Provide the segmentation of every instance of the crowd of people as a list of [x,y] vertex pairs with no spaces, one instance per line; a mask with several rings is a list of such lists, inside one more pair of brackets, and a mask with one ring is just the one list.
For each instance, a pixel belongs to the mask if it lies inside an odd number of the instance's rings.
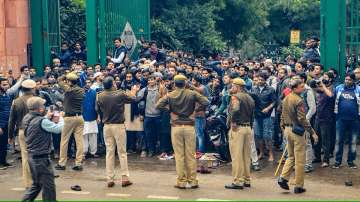
[[[321,65],[317,38],[309,38],[302,58],[289,57],[283,62],[274,62],[270,59],[254,60],[220,56],[199,57],[180,51],[163,51],[157,48],[156,42],[143,42],[138,59],[132,61],[120,39],[114,39],[114,50],[112,55],[107,57],[106,67],[99,64],[92,66],[86,64],[86,53],[79,42],[71,52],[67,43],[62,44],[60,54],[52,53],[52,64],[45,66],[42,73],[33,67],[21,66],[19,78],[15,78],[11,72],[1,73],[0,78],[0,170],[13,167],[7,160],[7,151],[11,148],[16,152],[20,144],[25,188],[33,188],[33,180],[30,176],[34,169],[27,156],[34,151],[29,149],[30,145],[40,147],[43,142],[33,142],[27,135],[31,117],[25,116],[29,111],[40,108],[42,101],[32,99],[36,96],[42,98],[46,110],[40,110],[50,121],[41,123],[41,128],[30,128],[34,130],[44,130],[51,134],[51,145],[49,149],[53,159],[58,159],[55,170],[66,170],[67,158],[75,158],[75,163],[72,169],[76,171],[84,170],[82,164],[87,158],[100,158],[106,153],[106,167],[109,187],[114,186],[114,163],[116,146],[121,165],[122,186],[127,186],[133,183],[128,179],[127,154],[138,154],[142,158],[158,157],[161,161],[174,159],[174,149],[177,163],[182,156],[177,153],[179,145],[174,144],[174,138],[180,141],[173,128],[175,118],[190,113],[194,123],[195,135],[196,158],[200,159],[205,153],[216,152],[219,145],[215,144],[209,133],[207,122],[209,117],[228,117],[224,133],[222,150],[229,149],[228,129],[233,127],[230,119],[234,119],[233,106],[234,85],[243,86],[246,93],[254,102],[253,106],[254,110],[251,125],[249,144],[252,170],[261,170],[260,160],[265,158],[271,162],[275,161],[274,152],[286,150],[288,141],[283,132],[287,126],[282,117],[283,102],[299,84],[292,80],[301,80],[305,87],[301,94],[304,105],[299,106],[303,111],[307,120],[315,130],[305,130],[305,163],[294,161],[308,172],[314,171],[313,163],[321,163],[321,167],[340,168],[343,162],[344,143],[349,145],[347,164],[350,168],[356,169],[356,145],[359,134],[360,94],[360,65],[356,64],[348,70],[344,81],[340,80],[338,73],[335,69]],[[190,90],[184,97],[197,107],[193,114],[183,106],[178,106],[171,103],[174,99],[174,92],[177,87],[177,81],[185,81],[185,88]],[[190,178],[191,188],[198,186],[193,174],[188,172]],[[219,161],[231,161],[224,155],[218,155]],[[181,188],[185,186],[178,176],[177,188]],[[187,176],[186,171],[180,171],[177,164],[177,172]],[[288,158],[294,157],[293,152],[287,151]],[[229,188],[239,188],[235,181]],[[280,185],[284,185],[285,177],[278,181]],[[335,158],[334,163],[330,166],[330,158]],[[180,125],[190,124],[183,120]],[[172,113],[178,109],[182,113]],[[246,114],[250,112],[241,111]]]

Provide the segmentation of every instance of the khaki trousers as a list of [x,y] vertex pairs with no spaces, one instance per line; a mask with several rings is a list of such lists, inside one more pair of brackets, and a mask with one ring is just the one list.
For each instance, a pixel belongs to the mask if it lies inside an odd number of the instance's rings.
[[303,187],[304,185],[304,175],[305,153],[305,148],[306,144],[305,135],[301,136],[299,136],[293,133],[291,127],[286,127],[284,131],[284,133],[287,138],[287,146],[288,156],[281,174],[281,177],[287,180],[289,180],[291,175],[293,171],[294,165],[295,167],[295,181],[296,187]]
[[251,140],[253,136],[251,127],[242,127],[234,127],[230,129],[229,134],[229,147],[232,160],[232,169],[233,183],[237,185],[242,185],[245,183],[250,183],[250,175],[251,153]]
[[122,177],[122,181],[128,180],[129,174],[127,157],[126,142],[126,132],[125,125],[123,124],[105,124],[104,127],[104,136],[106,148],[106,169],[107,179],[110,183],[110,181],[114,181],[115,177],[115,170],[114,172],[115,164],[115,152],[117,146],[117,150],[120,163],[120,170]]
[[186,186],[186,183],[188,183],[192,186],[198,185],[197,174],[197,164],[195,156],[196,146],[196,141],[195,130],[193,126],[172,126],[171,131],[171,139],[174,151],[175,157],[177,177],[177,186]]
[[82,163],[83,157],[83,132],[84,122],[82,117],[80,116],[74,116],[72,117],[64,117],[64,126],[62,130],[61,136],[60,149],[60,154],[59,165],[64,166],[66,165],[67,160],[68,146],[69,140],[72,134],[74,134],[76,145],[76,154],[75,165],[79,167]]
[[22,173],[24,184],[26,188],[30,188],[32,185],[32,179],[29,164],[27,148],[26,144],[24,131],[23,129],[19,129],[19,141],[21,153],[22,165]]

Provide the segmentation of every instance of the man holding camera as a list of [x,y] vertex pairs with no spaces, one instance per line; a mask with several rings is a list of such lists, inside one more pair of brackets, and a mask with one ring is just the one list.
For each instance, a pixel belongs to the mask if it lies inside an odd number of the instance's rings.
[[332,84],[334,78],[332,73],[326,72],[323,76],[321,80],[314,80],[310,81],[310,85],[317,93],[317,112],[315,122],[317,132],[320,136],[319,140],[320,144],[314,146],[314,150],[315,158],[313,162],[317,163],[321,162],[321,150],[323,150],[324,154],[321,167],[328,167],[329,165],[330,156],[332,155],[332,143],[334,140],[334,127],[335,117],[334,110],[335,100],[333,96],[333,88]]
[[42,189],[42,200],[47,201],[56,201],[56,192],[52,164],[50,158],[52,140],[51,135],[53,133],[60,133],[64,123],[62,119],[57,123],[50,121],[53,117],[53,114],[50,110],[45,118],[45,100],[39,97],[33,96],[27,100],[26,104],[29,111],[23,119],[23,123],[25,134],[25,139],[29,156],[29,165],[33,182],[30,188],[26,190],[25,194],[22,201],[33,201]]
[[287,139],[287,145],[288,157],[286,161],[280,177],[278,181],[279,186],[283,189],[289,190],[288,181],[293,171],[294,166],[295,168],[295,184],[294,193],[298,194],[302,193],[307,190],[303,188],[304,184],[304,175],[305,153],[305,149],[306,141],[304,135],[305,131],[309,132],[312,136],[316,145],[318,138],[310,123],[306,118],[305,111],[305,105],[303,99],[301,95],[305,89],[305,85],[300,78],[292,78],[289,83],[292,91],[283,101],[281,118],[281,126]]

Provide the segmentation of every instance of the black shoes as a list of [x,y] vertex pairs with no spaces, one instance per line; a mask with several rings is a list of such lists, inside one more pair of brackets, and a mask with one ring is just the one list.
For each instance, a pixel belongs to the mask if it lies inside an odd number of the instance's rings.
[[174,184],[174,188],[181,189],[186,189],[186,187],[185,186],[175,185]]
[[75,171],[82,171],[83,169],[84,168],[80,165],[78,166],[74,166],[72,169]]
[[260,171],[261,169],[259,165],[253,165],[251,166],[254,171]]
[[232,184],[226,185],[225,186],[226,189],[242,189],[245,188],[241,185],[237,185],[233,183]]
[[339,169],[341,165],[340,163],[335,163],[332,167],[332,169]]
[[62,166],[58,164],[55,166],[56,171],[57,170],[64,170],[67,168],[64,166]]
[[289,190],[288,180],[285,179],[281,177],[279,177],[278,182],[279,186],[283,189],[285,190]]
[[0,164],[0,170],[6,170],[8,168],[12,168],[16,166],[9,163],[5,162],[6,163]]
[[190,189],[195,189],[199,188],[199,185],[192,185],[191,184]]
[[296,194],[300,194],[306,192],[306,189],[301,187],[295,187],[294,190],[295,195]]
[[251,187],[251,184],[249,183],[244,183],[244,187],[249,188]]
[[[82,171],[83,169],[84,168],[80,165],[78,166],[74,166],[72,169],[75,171]],[[58,164],[55,166],[56,171],[57,170],[64,170],[67,168],[64,166],[62,166]]]
[[353,162],[349,162],[348,164],[349,168],[353,169],[357,169],[357,165]]

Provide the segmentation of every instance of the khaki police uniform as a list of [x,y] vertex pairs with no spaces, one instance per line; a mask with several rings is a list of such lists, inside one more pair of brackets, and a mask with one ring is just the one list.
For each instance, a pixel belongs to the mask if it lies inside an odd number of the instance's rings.
[[[253,135],[251,127],[251,122],[252,124],[255,105],[254,101],[250,95],[243,91],[242,91],[232,95],[230,104],[229,108],[229,112],[228,123],[230,124],[229,139],[229,146],[232,162],[232,169],[233,185],[240,186],[244,186],[244,183],[250,184],[250,175],[251,153],[251,142]],[[241,78],[237,78],[233,80],[233,85],[245,86],[245,82]]]
[[[173,91],[159,100],[156,107],[161,110],[169,109],[171,116],[171,140],[174,151],[176,164],[177,180],[176,186],[184,189],[188,182],[192,187],[198,187],[197,173],[196,171],[197,167],[195,155],[196,147],[196,139],[194,125],[194,112],[204,110],[205,106],[209,105],[209,102],[207,98],[196,92],[188,89],[178,88]],[[182,75],[178,75],[174,77],[175,82],[186,82],[186,77]],[[196,104],[200,104],[198,108],[195,107]]]
[[[61,166],[65,166],[67,161],[67,156],[69,139],[73,133],[74,135],[77,149],[76,154],[75,165],[79,167],[82,163],[83,157],[83,133],[84,121],[82,117],[82,104],[84,97],[84,90],[77,85],[70,86],[64,82],[64,78],[63,76],[59,78],[59,85],[64,91],[64,100],[63,104],[65,113],[64,120],[64,126],[62,130],[61,136],[60,149],[60,156],[58,164]],[[74,73],[70,73],[66,75],[66,79],[71,80],[77,80],[78,76]]]
[[106,173],[108,182],[114,182],[115,178],[115,152],[117,147],[118,156],[120,163],[120,170],[123,182],[128,180],[129,174],[127,157],[126,142],[126,131],[124,123],[125,121],[124,113],[125,109],[125,103],[131,103],[136,97],[129,97],[124,91],[118,90],[106,90],[97,95],[97,103],[96,107],[97,111],[100,115],[104,124],[104,136],[106,147]]
[[281,174],[281,178],[288,180],[293,171],[294,166],[295,168],[295,187],[304,187],[304,176],[305,154],[305,148],[306,144],[305,135],[300,136],[292,132],[292,125],[298,125],[303,126],[305,130],[311,134],[311,135],[315,133],[306,117],[305,109],[305,105],[303,100],[300,96],[293,92],[284,99],[282,106],[281,122],[281,126],[284,131],[284,134],[287,138],[287,146],[288,156]]
[[[21,152],[22,164],[22,175],[25,187],[30,188],[32,184],[32,180],[31,175],[28,158],[27,146],[25,141],[24,128],[22,122],[23,118],[29,111],[26,103],[29,98],[33,97],[33,92],[25,92],[22,96],[15,99],[11,108],[9,120],[9,127],[8,125],[9,133],[9,139],[14,139],[15,129],[19,129],[18,138]],[[35,81],[29,79],[22,82],[21,87],[29,89],[35,89],[36,85]]]

